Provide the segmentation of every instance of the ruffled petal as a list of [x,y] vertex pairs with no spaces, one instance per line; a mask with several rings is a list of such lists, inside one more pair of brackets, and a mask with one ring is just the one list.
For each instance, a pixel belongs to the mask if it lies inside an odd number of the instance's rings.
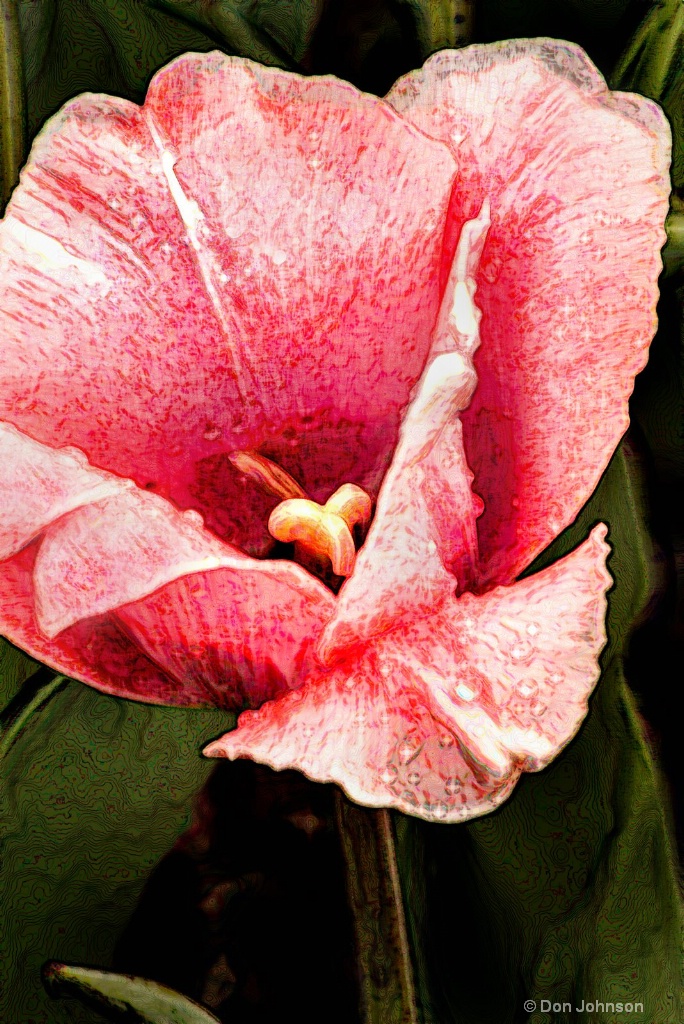
[[76,445],[95,464],[203,514],[210,529],[242,549],[265,554],[271,543],[265,525],[273,505],[229,462],[232,449],[257,448],[289,470],[316,500],[323,500],[344,481],[376,491],[396,439],[400,411],[423,365],[439,300],[439,261],[455,164],[445,145],[426,138],[383,102],[335,79],[309,79],[218,53],[183,56],[155,75],[143,107],[112,97],[85,95],[72,101],[40,132],[0,229],[0,330],[4,342],[0,378],[0,417],[49,445]]
[[[669,189],[670,132],[661,110],[643,97],[612,93],[584,53],[571,43],[540,39],[511,41],[438,53],[421,69],[401,79],[386,98],[406,119],[450,146],[459,165],[451,212],[451,232],[489,197],[492,221],[478,275],[478,302],[483,310],[482,343],[475,361],[480,384],[463,420],[465,451],[486,509],[478,523],[481,587],[514,579],[575,516],[594,489],[628,421],[627,402],[656,326],[657,281]],[[444,251],[447,269],[456,236]]]
[[[197,513],[182,513],[158,496],[140,491],[132,482],[90,467],[81,452],[51,449],[9,427],[0,431],[0,460],[11,464],[18,495],[0,488],[0,499],[10,511],[0,526],[0,550],[10,556],[30,550],[30,563],[20,559],[8,573],[6,594],[0,577],[0,630],[13,641],[65,671],[73,673],[78,634],[99,648],[97,658],[84,651],[81,678],[99,685],[98,664],[108,662],[107,642],[93,640],[93,630],[113,637],[119,664],[122,650],[133,638],[139,649],[130,654],[132,673],[142,652],[165,673],[150,669],[153,689],[143,694],[149,699],[167,699],[171,689],[181,703],[185,686],[189,704],[201,693],[204,700],[226,706],[251,706],[299,683],[304,654],[334,610],[334,596],[298,565],[287,561],[258,561],[234,550],[207,531]],[[140,684],[124,682],[119,692],[140,692]],[[60,651],[67,652],[64,664],[56,663]],[[106,689],[114,689],[103,667]],[[18,609],[29,618],[24,627]],[[87,621],[90,625],[79,633],[77,627]]]
[[605,643],[605,592],[612,582],[606,570],[606,528],[599,525],[578,549],[539,574],[480,596],[469,594],[446,601],[430,618],[411,619],[326,673],[313,673],[301,689],[240,717],[237,728],[205,749],[207,756],[249,757],[278,769],[297,768],[313,780],[338,782],[357,803],[390,807],[433,821],[459,822],[490,811],[509,795],[521,772],[543,769],[574,735],[587,711],[587,700],[599,676],[598,658]]

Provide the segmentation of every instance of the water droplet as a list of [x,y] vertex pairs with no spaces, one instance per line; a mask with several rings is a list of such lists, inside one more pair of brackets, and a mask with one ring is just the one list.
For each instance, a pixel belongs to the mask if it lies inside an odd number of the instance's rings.
[[495,256],[483,263],[481,270],[483,276],[490,284],[494,284],[500,277],[503,265],[501,260]]
[[407,764],[420,752],[420,745],[407,736],[400,744],[397,752],[399,759],[402,764]]
[[445,791],[448,796],[452,796],[456,794],[461,790],[462,784],[460,779],[452,776],[446,779],[444,787]]
[[121,208],[121,201],[117,197],[113,197],[110,201],[110,208],[116,211]]
[[304,738],[310,738],[314,735],[315,731],[314,725],[307,724],[302,727],[301,731]]
[[526,699],[536,696],[538,692],[538,684],[533,680],[522,680],[516,687],[516,692],[521,696]]
[[560,672],[556,672],[551,674],[549,678],[550,683],[555,686],[559,686],[564,681],[564,677]]
[[202,515],[194,509],[189,509],[182,512],[184,520],[194,526],[202,528],[204,525],[204,520]]
[[221,428],[213,424],[207,424],[203,435],[204,439],[208,441],[214,441],[220,438],[222,434]]
[[428,803],[425,804],[425,810],[429,812],[435,818],[442,821],[447,815],[449,810],[446,804],[442,802],[438,802],[432,805]]
[[440,747],[444,748],[448,748],[453,746],[455,742],[454,737],[448,733],[444,733],[439,736],[439,743]]
[[527,635],[531,637],[536,637],[540,632],[540,626],[535,622],[530,622],[526,628]]
[[163,254],[168,255],[174,250],[169,242],[165,242],[160,246],[160,250]]
[[593,239],[593,233],[587,230],[580,235],[578,240],[582,244],[586,244],[590,243]]
[[100,168],[100,173],[105,176],[112,174],[112,169],[110,165],[106,163],[103,163]]
[[510,649],[510,656],[513,661],[519,663],[527,660],[533,655],[533,648],[531,643],[524,639],[517,639],[512,645]]
[[477,689],[464,683],[460,683],[456,690],[456,695],[465,701],[472,701],[477,695]]
[[547,706],[540,701],[535,701],[535,703],[531,706],[530,710],[532,714],[536,717],[540,717],[544,715],[547,710]]
[[287,253],[281,250],[275,250],[272,255],[272,261],[275,265],[279,266],[283,264],[287,259]]
[[319,158],[313,156],[307,163],[307,168],[311,170],[317,170],[321,166],[321,162]]
[[416,786],[420,781],[421,777],[419,773],[414,771],[410,773],[407,777],[407,781],[408,781],[410,785]]
[[392,764],[388,764],[380,776],[380,780],[387,785],[392,785],[397,781],[398,771],[397,767]]

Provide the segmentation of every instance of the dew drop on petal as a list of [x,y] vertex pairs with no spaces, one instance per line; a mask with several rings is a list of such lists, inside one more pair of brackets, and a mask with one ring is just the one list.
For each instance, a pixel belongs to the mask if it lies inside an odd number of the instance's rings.
[[465,701],[472,701],[477,695],[477,689],[464,683],[460,683],[456,689],[456,693],[459,698]]
[[442,802],[438,802],[433,804],[426,802],[424,806],[425,810],[438,820],[444,819],[448,813],[448,808],[446,804]]
[[540,626],[535,622],[530,622],[526,628],[526,631],[529,636],[534,638],[539,635],[540,631]]
[[454,737],[449,733],[444,733],[439,736],[439,740],[438,740],[440,747],[444,748],[448,748],[453,746],[455,742]]
[[452,796],[459,792],[462,786],[461,780],[454,776],[446,778],[444,787],[445,791],[448,796]]
[[407,777],[407,781],[408,781],[410,785],[416,786],[420,781],[421,777],[419,773],[414,771],[410,773]]
[[407,764],[420,752],[420,745],[418,744],[409,737],[405,737],[400,744],[397,751],[399,759],[402,764]]
[[528,640],[522,639],[518,639],[511,645],[510,652],[511,659],[516,662],[522,662],[530,658],[533,652],[532,644]]
[[388,764],[380,776],[380,781],[387,785],[392,785],[397,781],[398,771],[397,767],[392,764]]
[[530,709],[531,713],[537,717],[541,717],[545,714],[547,710],[547,706],[540,701],[535,701],[532,705]]
[[533,680],[525,679],[518,683],[515,689],[518,694],[525,699],[529,699],[536,696],[538,692],[538,684]]
[[202,515],[197,510],[189,509],[182,512],[184,520],[194,526],[201,528],[204,526],[204,520]]

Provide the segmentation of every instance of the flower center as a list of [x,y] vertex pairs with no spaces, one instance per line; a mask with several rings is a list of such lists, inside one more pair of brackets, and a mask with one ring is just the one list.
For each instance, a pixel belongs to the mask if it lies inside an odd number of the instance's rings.
[[240,451],[230,454],[230,460],[239,471],[250,477],[265,491],[282,499],[269,516],[268,531],[274,539],[286,543],[294,543],[296,560],[323,578],[331,565],[334,576],[346,577],[352,574],[356,552],[355,538],[361,544],[370,523],[372,503],[368,494],[357,485],[348,483],[339,487],[323,505],[312,500],[295,480],[277,464],[257,453]]

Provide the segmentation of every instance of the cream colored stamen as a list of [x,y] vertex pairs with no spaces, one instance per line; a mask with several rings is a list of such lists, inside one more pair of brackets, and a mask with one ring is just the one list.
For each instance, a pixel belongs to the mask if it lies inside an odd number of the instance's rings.
[[240,472],[254,480],[261,489],[267,493],[283,499],[299,498],[303,499],[307,497],[306,493],[296,481],[282,468],[267,458],[254,452],[242,451],[235,451],[229,455],[230,461]]
[[351,531],[358,525],[364,537],[370,523],[372,507],[370,496],[361,488],[353,484],[344,484],[329,498],[324,507],[326,511],[338,515],[344,520]]
[[277,540],[288,543],[293,542],[302,545],[306,552],[315,557],[323,556],[330,559],[334,574],[341,576],[349,576],[353,569],[355,558],[355,547],[351,531],[342,517],[334,513],[326,511],[325,507],[306,499],[289,499],[279,504],[270,515],[268,526],[269,532]]
[[268,526],[271,536],[278,541],[295,544],[295,552],[299,560],[316,570],[324,570],[325,562],[330,561],[334,575],[347,577],[352,574],[356,553],[353,532],[357,526],[363,539],[370,523],[372,508],[371,499],[363,489],[353,484],[343,484],[323,506],[310,499],[298,483],[283,469],[265,457],[253,452],[235,451],[229,457],[232,464],[241,472],[255,481],[265,492],[283,499],[270,515]]
[[323,506],[309,499],[292,499],[281,502],[273,511],[269,519],[268,530],[274,538],[283,542],[294,542],[317,562],[329,559],[335,575],[346,577],[352,574],[356,553],[352,530],[359,525],[364,534],[370,522],[371,510],[371,499],[361,488],[352,484],[345,484],[338,489]]

